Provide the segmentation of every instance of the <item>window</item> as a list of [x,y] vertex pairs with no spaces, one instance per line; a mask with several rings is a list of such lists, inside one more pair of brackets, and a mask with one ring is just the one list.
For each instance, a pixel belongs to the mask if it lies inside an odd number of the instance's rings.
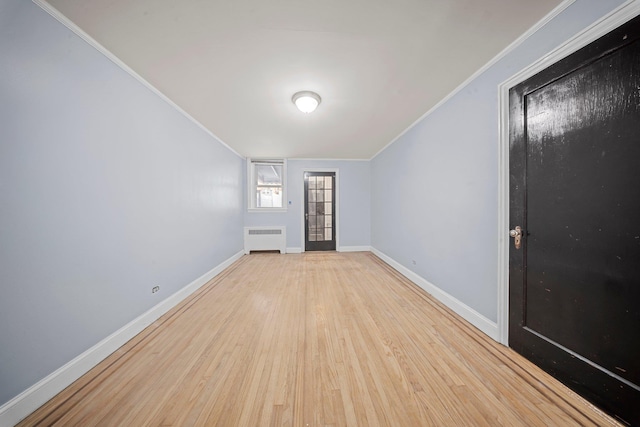
[[249,198],[248,209],[256,211],[282,211],[286,210],[286,161],[282,159],[276,160],[268,160],[248,159],[248,180],[249,186],[248,190]]

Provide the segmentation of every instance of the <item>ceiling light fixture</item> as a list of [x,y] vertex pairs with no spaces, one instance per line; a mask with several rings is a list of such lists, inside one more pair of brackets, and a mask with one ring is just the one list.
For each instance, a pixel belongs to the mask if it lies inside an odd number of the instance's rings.
[[321,98],[317,93],[310,91],[301,91],[294,94],[291,101],[295,104],[298,109],[304,113],[310,113],[314,111],[321,102]]

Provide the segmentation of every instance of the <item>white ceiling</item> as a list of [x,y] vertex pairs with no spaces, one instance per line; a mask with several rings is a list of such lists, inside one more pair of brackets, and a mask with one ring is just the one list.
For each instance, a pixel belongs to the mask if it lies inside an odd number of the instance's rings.
[[[47,0],[51,5],[241,155],[251,157],[369,159],[559,4],[560,0],[278,0]],[[291,102],[292,95],[299,90],[312,90],[321,95],[323,101],[313,114],[302,114]]]

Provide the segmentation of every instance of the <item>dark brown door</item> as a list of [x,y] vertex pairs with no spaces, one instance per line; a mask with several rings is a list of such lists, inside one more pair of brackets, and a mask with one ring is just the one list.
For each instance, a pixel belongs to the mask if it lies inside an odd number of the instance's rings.
[[510,228],[522,227],[522,244],[517,250],[512,238],[510,253],[510,300],[509,345],[589,400],[628,423],[640,426],[640,19],[636,18],[510,90]]
[[336,249],[335,208],[335,172],[305,172],[304,178],[305,210],[305,251],[327,251]]

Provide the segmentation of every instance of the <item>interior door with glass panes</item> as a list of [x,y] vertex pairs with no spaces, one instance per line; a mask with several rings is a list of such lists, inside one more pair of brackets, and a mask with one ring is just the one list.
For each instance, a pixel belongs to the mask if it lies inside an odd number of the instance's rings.
[[335,172],[305,172],[304,179],[305,223],[305,251],[328,251],[336,249],[335,194]]

